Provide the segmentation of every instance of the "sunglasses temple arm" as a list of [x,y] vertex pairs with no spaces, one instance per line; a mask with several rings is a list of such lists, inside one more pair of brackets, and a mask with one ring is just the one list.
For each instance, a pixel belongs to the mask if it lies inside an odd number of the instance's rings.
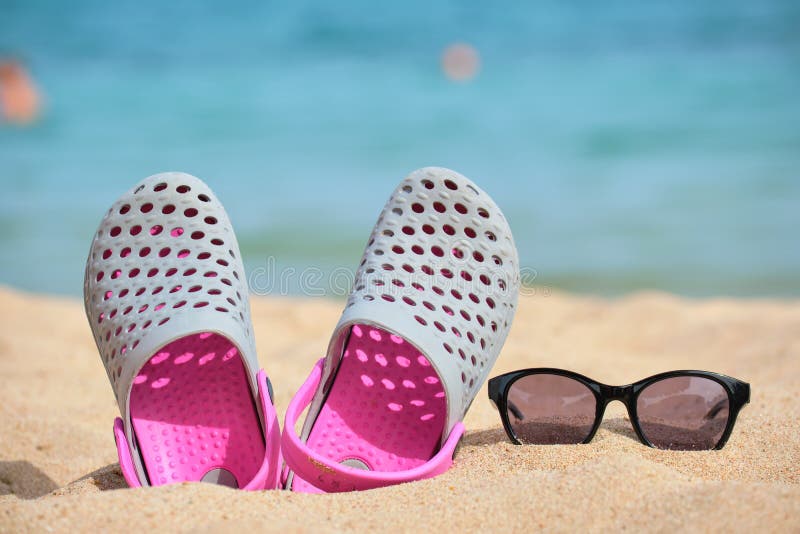
[[507,404],[508,410],[512,412],[512,413],[516,419],[521,421],[524,420],[524,416],[522,413],[511,400],[507,400]]
[[708,412],[705,416],[704,419],[708,420],[712,419],[725,407],[728,402],[727,397],[717,402]]

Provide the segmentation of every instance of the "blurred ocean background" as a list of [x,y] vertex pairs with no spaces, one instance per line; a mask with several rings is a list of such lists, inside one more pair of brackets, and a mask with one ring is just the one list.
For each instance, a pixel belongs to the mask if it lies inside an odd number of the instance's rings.
[[[38,291],[80,296],[84,262],[95,227],[109,205],[135,182],[157,172],[182,169],[209,182],[230,213],[249,269],[355,268],[377,214],[397,182],[415,167],[444,165],[471,177],[496,199],[512,226],[523,263],[536,285],[611,296],[638,289],[660,289],[691,296],[723,295],[796,297],[800,295],[800,2],[789,0],[541,2],[224,2],[0,0],[0,56],[15,57],[24,63],[47,101],[41,120],[29,128],[0,125],[0,284]],[[468,42],[481,56],[481,71],[469,82],[452,82],[442,73],[441,54],[448,45]]]

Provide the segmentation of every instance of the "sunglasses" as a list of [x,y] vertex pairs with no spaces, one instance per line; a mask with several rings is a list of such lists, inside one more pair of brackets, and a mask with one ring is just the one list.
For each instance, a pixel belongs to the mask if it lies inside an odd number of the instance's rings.
[[590,442],[600,426],[606,406],[613,400],[619,400],[626,406],[630,420],[637,435],[644,444],[660,449],[683,450],[705,450],[722,448],[728,440],[739,412],[750,399],[750,384],[721,374],[691,370],[661,373],[626,386],[608,386],[571,371],[547,368],[534,368],[510,372],[490,379],[488,383],[489,397],[500,413],[504,428],[510,439],[517,444],[573,444]]

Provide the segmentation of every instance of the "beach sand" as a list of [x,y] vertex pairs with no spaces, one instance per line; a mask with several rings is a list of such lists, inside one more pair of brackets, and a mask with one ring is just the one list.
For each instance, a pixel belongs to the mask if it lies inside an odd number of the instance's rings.
[[[514,446],[507,439],[483,387],[466,418],[467,433],[452,470],[435,479],[365,492],[320,496],[271,491],[252,493],[201,483],[128,490],[119,470],[111,427],[117,408],[79,300],[33,295],[0,288],[0,378],[0,532],[153,529],[222,531],[235,527],[259,531],[466,530],[577,530],[639,529],[664,532],[682,528],[704,531],[800,531],[800,301],[735,300],[731,299],[690,300],[659,293],[639,293],[613,300],[538,291],[522,298],[512,332],[491,375],[529,366],[555,366],[575,370],[605,383],[625,384],[660,371],[685,368],[713,370],[750,382],[753,394],[724,450],[704,452],[658,451],[642,445],[635,437],[619,402],[612,404],[592,444],[570,446]],[[251,305],[260,361],[272,379],[281,420],[290,398],[325,349],[343,303],[327,299],[254,297]]]

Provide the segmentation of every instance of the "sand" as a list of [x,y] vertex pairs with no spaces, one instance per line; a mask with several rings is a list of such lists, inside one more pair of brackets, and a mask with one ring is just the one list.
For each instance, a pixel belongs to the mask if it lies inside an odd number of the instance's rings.
[[[202,483],[128,490],[119,471],[111,428],[117,409],[79,300],[32,295],[0,288],[0,378],[0,531],[70,531],[156,528],[211,531],[246,528],[256,531],[415,531],[419,529],[593,531],[622,528],[667,531],[686,527],[701,531],[800,531],[800,383],[800,301],[734,300],[690,300],[659,293],[638,293],[615,301],[540,291],[522,298],[513,330],[491,376],[513,369],[534,366],[557,366],[574,370],[608,383],[628,383],[665,369],[698,368],[721,372],[751,382],[752,402],[743,411],[728,445],[722,451],[696,452],[659,451],[643,446],[635,437],[621,407],[613,404],[592,444],[568,446],[516,446],[509,443],[483,388],[465,420],[468,431],[451,470],[436,479],[359,493],[316,496],[277,491],[250,493]],[[260,361],[272,378],[280,415],[324,348],[343,303],[328,299],[255,297],[251,303]]]

